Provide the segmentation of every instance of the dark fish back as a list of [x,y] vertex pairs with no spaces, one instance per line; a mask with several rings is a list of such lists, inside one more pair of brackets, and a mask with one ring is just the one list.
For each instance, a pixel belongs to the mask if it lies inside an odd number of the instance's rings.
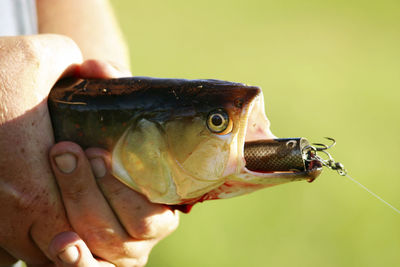
[[128,77],[130,78],[107,79],[85,79],[67,78],[58,82],[50,93],[48,103],[53,125],[56,141],[74,141],[84,147],[96,146],[105,148],[110,150],[132,121],[140,114],[147,116],[152,120],[162,122],[179,112],[205,112],[210,107],[224,105],[228,103],[240,103],[239,99],[252,98],[260,92],[259,88],[238,83],[216,80],[202,80],[168,79],[144,77]]

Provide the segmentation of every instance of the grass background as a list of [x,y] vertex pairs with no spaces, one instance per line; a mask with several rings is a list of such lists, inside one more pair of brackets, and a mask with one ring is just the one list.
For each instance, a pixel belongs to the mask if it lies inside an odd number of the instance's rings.
[[[186,78],[217,78],[257,85],[263,88],[267,113],[272,123],[272,131],[281,138],[302,136],[319,143],[324,135],[337,138],[338,145],[330,152],[345,165],[351,175],[396,206],[400,207],[399,143],[400,49],[400,2],[396,0],[325,0],[283,1],[261,0],[234,1],[222,0],[183,1],[179,0],[113,0],[112,3],[130,48],[134,75]],[[212,201],[197,205],[189,215],[182,215],[179,229],[155,248],[150,257],[148,266],[275,266],[339,267],[400,266],[400,216],[373,198],[350,181],[326,169],[322,176],[313,183],[299,182],[267,189],[245,196],[227,200]]]

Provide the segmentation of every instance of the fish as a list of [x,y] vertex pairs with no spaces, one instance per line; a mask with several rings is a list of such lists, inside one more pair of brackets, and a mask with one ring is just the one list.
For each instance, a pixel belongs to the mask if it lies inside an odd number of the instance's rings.
[[48,103],[56,141],[73,141],[84,147],[100,147],[110,151],[112,159],[111,173],[128,187],[146,196],[150,202],[165,204],[176,207],[190,207],[196,203],[208,200],[229,198],[249,193],[260,189],[290,182],[303,180],[312,181],[321,173],[322,165],[312,157],[312,151],[305,149],[310,146],[305,138],[292,138],[280,139],[273,136],[269,129],[270,124],[265,114],[263,93],[259,87],[221,80],[205,79],[196,80],[146,77],[128,77],[112,79],[91,79],[65,78],[58,82],[50,92]]

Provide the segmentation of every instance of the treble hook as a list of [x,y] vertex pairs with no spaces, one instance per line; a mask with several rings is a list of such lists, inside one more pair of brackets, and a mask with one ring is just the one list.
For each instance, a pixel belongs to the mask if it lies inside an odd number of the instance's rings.
[[[311,161],[315,160],[319,161],[322,165],[327,167],[333,170],[335,170],[342,176],[346,175],[347,173],[346,169],[345,169],[343,164],[334,160],[330,153],[325,150],[332,148],[336,143],[335,139],[330,137],[323,137],[333,142],[330,146],[320,143],[312,143],[312,145],[307,146],[303,149],[308,152],[307,161]],[[329,159],[325,159],[319,156],[317,152],[321,152],[325,154],[328,158]]]
[[328,146],[324,144],[320,143],[312,143],[312,145],[317,146],[321,146],[317,148],[316,149],[315,147],[316,151],[323,151],[331,148],[336,145],[336,142],[334,138],[328,137],[323,137],[326,139],[332,141],[332,144]]

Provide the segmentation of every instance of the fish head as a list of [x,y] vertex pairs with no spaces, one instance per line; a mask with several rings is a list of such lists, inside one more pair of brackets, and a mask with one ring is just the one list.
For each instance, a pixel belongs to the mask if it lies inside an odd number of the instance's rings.
[[244,142],[262,139],[270,139],[274,138],[269,128],[270,123],[265,115],[262,91],[259,87],[214,80],[194,80],[182,85],[167,86],[160,91],[155,90],[154,97],[159,97],[152,106],[134,116],[125,132],[119,139],[112,152],[113,174],[126,185],[143,194],[152,202],[173,205],[190,205],[204,200],[226,198],[244,194],[266,187],[305,178],[281,173],[262,173],[247,169],[244,154]]

